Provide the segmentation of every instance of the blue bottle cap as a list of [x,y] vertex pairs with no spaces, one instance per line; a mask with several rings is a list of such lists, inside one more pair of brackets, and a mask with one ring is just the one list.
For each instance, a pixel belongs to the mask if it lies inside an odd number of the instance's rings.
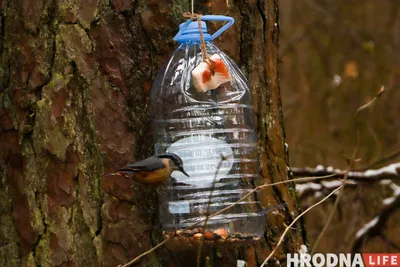
[[[186,23],[181,23],[179,27],[180,31],[182,31],[182,33],[179,38],[173,40],[177,40],[179,43],[183,43],[187,41],[200,42],[200,35],[199,26],[197,21],[193,21],[186,25]],[[203,21],[200,23],[202,24],[202,28],[204,39],[205,41],[209,41],[211,40],[211,36],[207,31],[207,27],[206,23]]]
[[[234,19],[231,17],[215,15],[208,15],[204,16],[201,16],[201,21],[202,29],[205,41],[210,41],[215,39],[227,29],[234,23]],[[179,44],[190,41],[195,42],[200,42],[200,35],[199,26],[197,21],[188,20],[184,23],[180,24],[179,31],[174,38]],[[207,26],[205,22],[203,22],[208,20],[215,21],[226,21],[228,22],[212,35],[207,32]]]

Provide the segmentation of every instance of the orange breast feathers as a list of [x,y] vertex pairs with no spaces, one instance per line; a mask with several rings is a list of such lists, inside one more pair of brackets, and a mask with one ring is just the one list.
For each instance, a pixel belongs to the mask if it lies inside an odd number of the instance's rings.
[[152,171],[141,171],[135,172],[134,176],[134,180],[135,179],[142,183],[149,184],[156,183],[160,183],[169,178],[169,177],[172,172],[172,170],[168,159],[164,158],[162,160],[164,164],[167,167],[158,170]]
[[229,72],[225,63],[218,54],[213,54],[209,59],[212,63],[214,67],[214,76],[210,64],[205,62],[201,62],[192,72],[192,77],[195,87],[198,92],[204,92],[215,89],[222,84],[227,82],[231,80]]

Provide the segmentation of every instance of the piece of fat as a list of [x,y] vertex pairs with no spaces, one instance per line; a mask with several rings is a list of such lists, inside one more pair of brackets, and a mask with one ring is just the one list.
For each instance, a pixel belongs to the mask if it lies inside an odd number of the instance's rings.
[[200,92],[204,92],[218,88],[222,84],[230,81],[231,77],[228,71],[227,67],[221,58],[218,54],[213,54],[209,59],[214,66],[214,75],[212,74],[211,65],[203,61],[192,71],[192,77],[196,91]]

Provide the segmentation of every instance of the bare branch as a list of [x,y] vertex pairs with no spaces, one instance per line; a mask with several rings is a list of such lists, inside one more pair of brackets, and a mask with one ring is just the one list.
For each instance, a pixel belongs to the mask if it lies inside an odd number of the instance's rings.
[[226,158],[225,158],[223,154],[221,153],[220,158],[221,156],[221,159],[217,167],[214,177],[212,185],[210,192],[208,203],[207,205],[206,218],[203,225],[204,233],[201,237],[200,245],[199,245],[197,253],[197,266],[200,267],[201,258],[201,254],[204,243],[205,233],[206,235],[206,229],[210,213],[210,209],[212,201],[212,195],[215,189],[215,186],[217,179],[218,174],[222,164]]
[[331,196],[344,187],[344,184],[341,185],[341,186],[333,191],[327,196],[320,201],[314,204],[307,209],[295,218],[292,223],[288,225],[283,233],[274,249],[272,251],[262,264],[261,267],[265,266],[269,259],[273,256],[277,249],[283,241],[284,238],[286,234],[291,228],[302,216],[315,207],[319,205],[329,198]]
[[[369,182],[373,180],[392,179],[400,179],[400,162],[396,163],[374,170],[367,170],[362,172],[360,171],[349,171],[348,175],[348,179],[364,182],[362,181]],[[316,168],[292,168],[291,170],[295,177],[300,176],[322,176],[331,175],[330,179],[339,178],[343,178],[346,172],[342,170],[336,169],[331,168],[333,167],[325,167],[319,166]]]
[[[310,195],[314,195],[314,197],[319,198],[322,196],[326,196],[330,191],[335,189],[339,187],[342,183],[342,181],[340,180],[334,180],[330,181],[312,182],[302,183],[296,184],[296,190],[297,194],[300,199],[304,198]],[[345,186],[347,188],[357,188],[358,184],[352,180],[348,180],[348,184],[347,182]]]
[[365,109],[369,107],[383,94],[385,89],[383,85],[382,85],[378,91],[377,92],[374,98],[370,101],[358,108],[356,112],[356,117],[358,116],[359,112],[360,112]]
[[390,216],[393,212],[400,208],[400,187],[394,183],[390,181],[389,185],[393,191],[393,196],[389,198],[383,199],[383,207],[377,216],[373,219],[364,225],[356,234],[356,238],[352,246],[352,252],[354,253],[359,251],[363,243],[370,238],[381,234],[383,228]]
[[[334,214],[340,201],[341,197],[343,193],[344,186],[341,186],[333,207],[331,212],[324,226],[324,227],[318,236],[315,242],[311,252],[310,254],[313,255],[315,251],[318,246],[320,241],[325,233],[331,222]],[[348,178],[349,170],[350,170],[358,152],[359,147],[360,143],[360,135],[358,130],[357,132],[357,144],[352,156],[351,160],[345,173],[344,176],[343,182],[346,183]]]
[[[357,155],[360,145],[360,132],[358,120],[358,116],[362,110],[364,110],[369,107],[382,95],[384,91],[383,85],[378,91],[373,99],[367,103],[357,109],[355,117],[356,138],[356,145],[350,160],[349,161],[348,166],[344,175],[343,183],[346,183],[349,175],[349,172],[353,166],[353,165],[357,160]],[[324,227],[318,236],[314,244],[311,254],[315,254],[314,253],[318,246],[320,241],[325,233],[331,222],[344,191],[344,187],[342,186],[338,194],[331,212]]]
[[397,149],[377,160],[370,163],[366,166],[355,169],[354,171],[364,171],[372,168],[376,166],[381,166],[387,162],[392,160],[400,156],[400,148],[397,148]]

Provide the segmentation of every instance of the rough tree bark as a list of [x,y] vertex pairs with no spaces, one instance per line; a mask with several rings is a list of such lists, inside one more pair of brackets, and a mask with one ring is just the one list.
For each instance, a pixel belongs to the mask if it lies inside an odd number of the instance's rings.
[[[181,13],[189,10],[189,1],[75,0],[0,0],[0,266],[117,266],[147,250],[160,240],[157,230],[157,190],[140,185],[128,180],[110,178],[103,175],[132,160],[145,158],[152,153],[151,134],[147,120],[146,99],[154,77],[160,65],[175,47],[172,39],[182,18]],[[250,80],[258,119],[259,147],[262,174],[266,183],[288,179],[288,156],[286,152],[277,69],[278,53],[278,1],[208,1],[195,1],[197,12],[229,15],[235,17],[237,23],[215,43],[238,62]],[[256,266],[266,257],[286,226],[299,213],[293,185],[282,185],[265,191],[264,200],[266,206],[287,202],[288,210],[268,214],[265,238],[262,242],[234,251],[216,253],[209,264],[221,266],[236,266],[236,259],[244,259],[249,266]],[[163,249],[141,260],[139,266],[180,266],[179,257]],[[283,262],[284,252],[297,251],[305,241],[304,227],[300,226],[291,231],[276,257]]]

